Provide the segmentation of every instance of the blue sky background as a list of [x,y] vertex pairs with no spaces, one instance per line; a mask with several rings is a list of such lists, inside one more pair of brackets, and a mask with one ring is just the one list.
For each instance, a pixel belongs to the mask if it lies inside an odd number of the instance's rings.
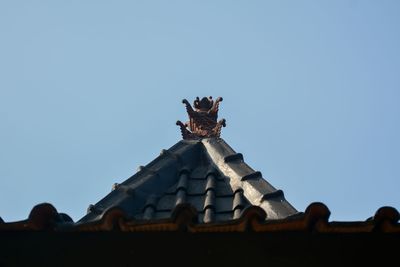
[[288,201],[302,212],[313,201],[323,201],[331,211],[331,220],[364,220],[373,215],[380,206],[389,205],[400,209],[400,104],[400,1],[321,1],[0,1],[0,216],[6,221],[25,219],[34,205],[47,201],[76,220],[84,215],[89,204],[95,203],[110,191],[113,183],[123,181],[133,174],[139,165],[145,165],[158,155],[161,149],[169,148],[181,139],[176,119],[186,120],[186,113],[181,101],[185,97],[191,102],[197,96],[223,96],[220,115],[228,121],[221,136],[238,152],[243,153],[247,163],[261,172],[270,183],[283,190]]

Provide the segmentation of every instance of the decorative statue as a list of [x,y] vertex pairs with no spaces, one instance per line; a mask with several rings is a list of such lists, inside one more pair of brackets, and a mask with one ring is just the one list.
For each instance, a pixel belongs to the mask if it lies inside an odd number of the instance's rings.
[[194,110],[186,99],[181,101],[186,105],[186,109],[189,116],[189,120],[186,124],[178,120],[176,124],[180,126],[181,131],[183,139],[196,139],[214,137],[220,137],[221,128],[226,126],[225,123],[225,118],[217,122],[219,103],[223,100],[222,97],[219,97],[214,101],[211,96],[209,97],[204,97],[200,100],[197,96],[193,104]]

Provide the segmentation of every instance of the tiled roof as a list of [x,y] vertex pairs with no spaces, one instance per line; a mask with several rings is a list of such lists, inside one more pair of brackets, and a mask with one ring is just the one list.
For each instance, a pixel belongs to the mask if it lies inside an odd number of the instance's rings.
[[379,232],[400,234],[399,213],[394,207],[381,207],[375,215],[366,221],[344,222],[329,222],[330,211],[323,203],[313,203],[303,212],[297,212],[285,199],[282,191],[276,189],[263,178],[260,172],[254,170],[245,163],[241,154],[234,151],[222,138],[205,138],[196,140],[182,140],[168,150],[163,150],[159,156],[121,184],[114,184],[112,192],[106,196],[96,204],[89,207],[88,214],[76,223],[66,214],[60,213],[50,204],[44,203],[34,207],[26,220],[14,222],[4,222],[0,217],[0,232],[27,231],[87,232],[117,230],[127,232],[159,232],[182,231],[195,233],[212,232],[294,232],[343,233],[368,233]]
[[259,206],[266,213],[266,220],[273,219],[281,219],[298,213],[285,199],[282,191],[276,189],[263,178],[260,172],[254,170],[245,163],[242,155],[237,153],[221,138],[206,138],[197,140],[182,140],[168,150],[163,150],[159,156],[147,165],[139,168],[138,172],[128,179],[120,184],[114,184],[113,191],[96,204],[89,207],[88,214],[78,222],[82,223],[100,220],[109,209],[116,208],[122,210],[125,216],[136,221],[144,220],[151,221],[171,218],[173,212],[178,205],[183,204],[191,205],[196,211],[198,215],[197,221],[201,223],[222,222],[238,219],[249,206]]
[[201,233],[236,232],[275,233],[285,233],[308,232],[324,234],[350,234],[375,233],[394,234],[393,237],[399,237],[400,232],[399,213],[394,207],[382,207],[378,209],[374,216],[365,221],[339,222],[329,222],[330,211],[323,203],[311,203],[304,212],[296,215],[281,219],[266,220],[266,214],[264,210],[256,206],[248,207],[238,219],[228,221],[211,223],[201,223],[197,222],[198,214],[194,208],[187,204],[178,204],[172,213],[171,218],[154,220],[136,220],[128,218],[122,209],[112,208],[105,212],[100,220],[89,222],[74,223],[68,215],[58,212],[51,204],[45,203],[34,206],[27,220],[5,223],[0,218],[0,232],[33,231],[76,232],[120,231],[125,232],[178,232]]
[[184,139],[167,150],[162,150],[159,156],[147,165],[140,167],[137,173],[120,184],[114,184],[110,193],[97,203],[89,206],[87,215],[75,223],[68,215],[58,212],[51,204],[43,203],[34,207],[26,220],[15,222],[4,222],[0,217],[0,232],[31,231],[90,232],[116,230],[128,232],[164,232],[179,231],[195,233],[236,232],[307,232],[330,233],[373,233],[378,232],[400,234],[399,212],[391,207],[381,207],[372,218],[366,221],[352,222],[329,222],[330,211],[323,203],[312,203],[304,212],[299,212],[285,199],[283,191],[275,188],[265,180],[260,172],[254,170],[244,162],[243,155],[234,151],[223,139],[219,138],[221,127],[225,125],[225,120],[217,121],[218,103],[223,99],[218,97],[215,103],[211,97],[195,100],[194,109],[184,100],[190,119],[188,123],[178,122]]

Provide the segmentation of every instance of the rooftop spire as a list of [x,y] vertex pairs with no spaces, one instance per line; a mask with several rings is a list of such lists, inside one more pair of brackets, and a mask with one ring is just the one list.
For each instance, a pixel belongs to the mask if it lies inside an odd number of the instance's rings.
[[211,96],[209,97],[204,97],[200,100],[198,96],[194,101],[193,108],[190,104],[185,98],[181,101],[186,105],[186,109],[189,116],[189,122],[183,123],[178,120],[176,124],[180,127],[183,139],[196,139],[212,137],[220,137],[221,128],[226,126],[225,123],[225,119],[217,121],[218,114],[219,104],[223,99],[219,97],[214,101]]

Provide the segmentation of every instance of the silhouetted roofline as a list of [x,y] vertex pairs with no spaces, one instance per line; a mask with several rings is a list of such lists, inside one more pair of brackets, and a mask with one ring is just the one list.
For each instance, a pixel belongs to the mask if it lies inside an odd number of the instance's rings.
[[383,207],[378,209],[374,216],[366,221],[338,222],[329,222],[330,211],[324,204],[319,202],[310,204],[304,212],[283,219],[271,220],[265,220],[266,214],[262,208],[255,206],[248,207],[242,214],[240,218],[226,222],[212,223],[196,223],[197,211],[190,205],[183,204],[176,207],[171,218],[162,220],[131,220],[127,218],[123,211],[115,208],[108,210],[100,220],[93,222],[74,223],[69,216],[58,212],[51,204],[45,203],[34,206],[27,220],[5,223],[0,218],[0,232],[29,231],[79,232],[113,231],[132,232],[188,232],[192,233],[213,232],[263,232],[267,233],[290,232],[340,233],[395,233],[400,234],[399,213],[394,207]]

